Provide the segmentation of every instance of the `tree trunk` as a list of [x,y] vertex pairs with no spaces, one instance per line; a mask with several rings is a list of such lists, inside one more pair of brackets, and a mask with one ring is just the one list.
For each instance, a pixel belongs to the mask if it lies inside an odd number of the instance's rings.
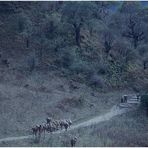
[[75,29],[76,36],[75,37],[77,46],[81,47],[80,46],[80,27],[79,27]]
[[73,25],[75,29],[75,37],[76,45],[80,47],[80,34],[81,24],[77,25],[75,24]]
[[143,62],[143,68],[145,71],[146,67],[146,63],[148,62],[144,61]]
[[26,43],[26,47],[29,48],[29,39],[27,37]]
[[108,57],[108,55],[111,49],[111,45],[106,41],[104,43],[105,51]]
[[43,51],[42,46],[39,50],[39,56],[40,64],[42,64]]
[[134,47],[136,50],[138,43],[138,41],[135,37],[134,42]]

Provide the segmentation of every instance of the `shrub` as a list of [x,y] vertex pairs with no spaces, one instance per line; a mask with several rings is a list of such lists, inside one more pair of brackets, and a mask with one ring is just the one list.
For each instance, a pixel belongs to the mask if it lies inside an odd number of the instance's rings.
[[73,107],[74,108],[81,108],[83,106],[85,102],[85,98],[82,96],[81,96],[77,98],[75,97],[69,97],[65,98],[58,103],[57,106],[57,107],[63,111],[67,111],[66,112],[70,109],[69,108]]
[[90,78],[90,85],[96,87],[103,88],[104,84],[104,81],[102,77],[96,74],[92,74]]
[[58,57],[56,61],[56,66],[62,67],[65,68],[69,68],[69,66],[73,63],[75,56],[75,49],[71,48],[65,48],[67,47],[63,48],[60,48],[57,55]]
[[90,65],[88,64],[89,63],[80,59],[75,60],[77,59],[75,59],[71,66],[70,67],[70,68],[73,72],[78,74],[79,73],[87,74],[92,70]]
[[144,95],[142,95],[141,98],[141,105],[144,107],[148,108],[148,94]]
[[147,52],[148,54],[147,47],[148,49],[148,45],[146,44],[141,44],[143,45],[139,46],[137,50],[138,50],[140,56],[144,56]]
[[107,72],[109,67],[107,63],[102,61],[100,61],[98,67],[98,74],[105,75]]
[[142,95],[141,98],[141,104],[142,110],[143,108],[146,112],[148,116],[148,94],[144,94],[146,95]]
[[35,61],[34,57],[30,57],[28,60],[28,64],[29,70],[30,72],[34,70],[35,66]]

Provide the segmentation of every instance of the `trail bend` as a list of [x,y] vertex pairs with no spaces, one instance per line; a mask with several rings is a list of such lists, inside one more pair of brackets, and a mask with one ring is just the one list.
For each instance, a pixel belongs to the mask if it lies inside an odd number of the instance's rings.
[[[79,128],[90,126],[97,124],[101,122],[107,121],[118,115],[124,114],[125,113],[129,111],[131,109],[127,108],[119,108],[119,107],[115,105],[116,106],[113,106],[109,112],[103,115],[94,117],[90,119],[89,119],[86,121],[76,124],[72,125],[66,132]],[[4,142],[13,141],[28,139],[33,137],[33,135],[27,135],[27,136],[11,137],[4,138],[0,139],[0,143]],[[61,130],[57,131],[51,134],[58,134],[63,133],[66,131],[64,130]],[[46,133],[46,135],[48,135],[51,133]]]

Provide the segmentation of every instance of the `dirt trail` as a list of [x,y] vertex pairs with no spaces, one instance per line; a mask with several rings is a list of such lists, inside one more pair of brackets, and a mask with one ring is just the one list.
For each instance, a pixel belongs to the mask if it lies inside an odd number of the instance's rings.
[[[90,126],[97,124],[101,122],[109,120],[114,117],[121,114],[125,113],[131,109],[125,108],[120,108],[116,106],[112,106],[114,107],[107,113],[103,115],[99,116],[97,116],[88,120],[84,122],[79,123],[75,125],[71,126],[72,127],[67,130],[70,131],[78,128]],[[65,131],[66,130],[61,130],[63,131],[59,131],[55,132],[55,134],[57,133],[61,133]]]
[[[116,106],[112,106],[114,107],[107,113],[103,115],[95,117],[84,122],[79,123],[75,125],[73,125],[67,130],[70,131],[81,127],[85,127],[97,124],[101,122],[109,120],[114,117],[121,114],[125,113],[130,110],[126,108],[120,108]],[[0,139],[0,143],[3,142],[12,141],[21,140],[28,139],[33,137],[33,135],[28,135],[28,136],[12,137],[11,137]],[[65,130],[61,130],[59,131],[52,133],[55,134],[66,132],[65,131]],[[47,133],[46,135],[48,135]]]

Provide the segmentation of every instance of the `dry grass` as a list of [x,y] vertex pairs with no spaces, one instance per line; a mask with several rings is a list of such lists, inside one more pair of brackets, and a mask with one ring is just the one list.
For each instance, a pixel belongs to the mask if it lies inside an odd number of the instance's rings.
[[[25,77],[20,74],[20,80],[15,79],[9,80],[1,81],[0,88],[0,97],[1,101],[0,108],[0,138],[12,136],[27,135],[30,133],[30,129],[32,125],[44,122],[47,116],[51,116],[58,119],[65,118],[71,118],[73,122],[80,122],[88,119],[94,116],[103,114],[109,110],[112,106],[120,101],[120,96],[126,93],[131,93],[131,91],[124,90],[120,91],[116,91],[105,93],[100,93],[94,90],[83,84],[79,83],[79,89],[71,90],[69,84],[69,79],[65,78],[55,75],[55,73],[47,73],[35,72]],[[42,145],[47,145],[60,146],[64,146],[66,142],[60,143],[62,142],[57,142],[56,137],[55,140],[50,140],[48,139],[43,142],[37,144],[32,142],[28,143],[28,141],[23,141],[11,142],[3,145],[14,146],[26,146],[33,145],[37,146]],[[93,139],[89,142],[94,144]],[[88,142],[90,140],[85,140],[87,137],[83,140]],[[89,133],[85,133],[84,135],[89,135]],[[28,87],[24,87],[27,83]],[[80,131],[83,132],[84,131],[78,130],[78,134]],[[9,76],[10,78],[11,72]],[[52,143],[48,141],[52,141]]]
[[77,136],[78,140],[76,146],[83,146],[81,147],[90,146],[88,147],[101,146],[99,147],[105,146],[110,147],[110,146],[114,147],[118,146],[119,147],[123,146],[126,147],[130,146],[133,147],[138,146],[142,147],[144,146],[148,146],[148,138],[147,140],[148,133],[147,135],[148,127],[148,121],[146,116],[139,110],[132,112],[115,117],[111,120],[107,122],[103,122],[97,125],[94,125],[86,128],[82,128],[60,134],[46,136],[45,140],[44,138],[43,140],[43,136],[40,142],[36,142],[33,140],[26,140],[14,142],[3,143],[2,146],[51,146],[49,147],[56,146],[62,147],[70,146],[70,138],[73,136]]
[[108,146],[106,147],[114,146],[112,147],[118,146],[118,147],[122,146],[126,147],[131,146],[148,146],[147,132],[148,128],[148,122],[147,118],[143,113],[139,111],[135,111],[127,114],[121,115],[123,116],[118,116],[114,118],[110,121],[108,122],[104,122],[100,124],[87,128],[78,130],[75,134],[79,136],[80,137],[79,141],[78,146]]

